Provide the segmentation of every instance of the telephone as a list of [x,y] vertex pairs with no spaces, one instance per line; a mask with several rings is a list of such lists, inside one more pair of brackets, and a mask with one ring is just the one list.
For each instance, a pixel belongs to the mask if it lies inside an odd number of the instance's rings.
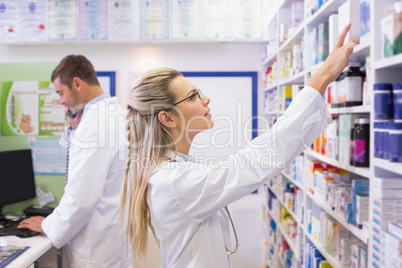
[[45,206],[36,205],[32,205],[23,210],[24,212],[27,217],[34,216],[41,216],[46,217],[53,212],[54,208],[49,207]]

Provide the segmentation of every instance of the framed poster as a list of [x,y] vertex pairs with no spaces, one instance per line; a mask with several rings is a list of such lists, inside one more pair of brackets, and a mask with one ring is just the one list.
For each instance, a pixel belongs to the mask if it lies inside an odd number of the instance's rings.
[[116,95],[115,88],[116,80],[114,71],[96,71],[100,85],[101,86],[105,93],[109,93],[112,97]]

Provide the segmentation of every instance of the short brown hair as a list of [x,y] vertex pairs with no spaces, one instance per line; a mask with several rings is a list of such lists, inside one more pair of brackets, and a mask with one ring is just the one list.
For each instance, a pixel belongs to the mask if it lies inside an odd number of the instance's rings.
[[67,85],[71,90],[72,83],[74,77],[78,77],[89,85],[96,86],[100,85],[98,80],[97,75],[91,62],[85,57],[81,55],[69,55],[64,57],[52,73],[51,80],[52,82],[59,77],[61,83]]

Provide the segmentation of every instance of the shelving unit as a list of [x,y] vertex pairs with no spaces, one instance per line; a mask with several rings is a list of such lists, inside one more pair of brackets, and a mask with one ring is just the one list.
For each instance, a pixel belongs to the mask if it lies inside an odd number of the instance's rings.
[[374,158],[374,164],[375,168],[379,168],[385,170],[401,175],[402,175],[402,163],[392,163],[386,160]]
[[315,246],[321,253],[330,264],[334,267],[342,267],[337,260],[328,254],[321,245],[321,244],[314,239],[311,234],[305,233],[307,234],[305,234],[309,241],[313,243]]
[[336,220],[340,223],[354,235],[358,238],[364,243],[367,244],[369,236],[362,231],[362,229],[358,229],[358,228],[346,222],[343,218],[338,215],[326,204],[320,200],[318,198],[307,191],[306,195],[323,209]]
[[293,76],[286,80],[280,80],[278,84],[278,86],[281,86],[293,84],[302,84],[304,83],[304,79],[305,73],[306,72],[302,71],[301,72]]
[[[328,22],[328,17],[332,14],[338,13],[338,8],[347,0],[329,0],[313,15],[305,19],[302,23],[287,39],[283,44],[279,44],[280,24],[289,22],[284,14],[286,9],[294,2],[300,2],[300,0],[285,0],[279,7],[277,13],[270,23],[270,32],[276,34],[275,38],[267,38],[276,40],[278,46],[272,50],[276,52],[271,55],[269,60],[263,62],[263,68],[270,67],[275,60],[277,67],[277,82],[270,86],[269,90],[282,90],[282,86],[297,84],[302,84],[306,85],[312,74],[320,68],[322,63],[309,66],[307,58],[310,52],[307,43],[307,37],[313,28],[324,22]],[[373,113],[374,109],[372,83],[391,83],[402,82],[402,54],[382,59],[381,32],[381,19],[387,15],[392,7],[394,0],[379,1],[369,0],[370,6],[370,33],[360,37],[360,44],[355,47],[349,61],[366,62],[366,57],[370,55],[371,75],[371,86],[369,93],[371,101],[369,105],[350,107],[334,108],[328,107],[331,115],[358,114],[370,117],[370,122],[375,122]],[[370,167],[366,168],[352,166],[330,158],[311,150],[306,150],[303,158],[314,159],[346,170],[355,175],[370,179],[370,188],[372,188],[372,178],[379,173],[384,174],[396,174],[402,176],[402,163],[392,163],[386,160],[374,158],[373,124],[370,123]],[[372,238],[373,234],[372,219],[372,211],[373,197],[370,193],[369,233],[357,228],[338,215],[325,203],[309,192],[304,185],[282,171],[280,175],[299,188],[304,196],[304,208],[306,209],[307,204],[313,202],[349,231],[350,235],[355,236],[368,247],[368,267],[372,267]],[[302,42],[304,40],[303,60],[304,68],[301,72],[286,79],[279,79],[281,70],[281,62],[288,51],[292,50],[293,46]],[[307,231],[306,225],[300,224],[296,214],[288,210],[289,214],[297,221],[304,234],[303,246],[309,240],[315,245],[330,264],[334,267],[346,267],[338,263],[336,258],[331,257],[317,241]],[[279,206],[285,206],[277,195]],[[272,112],[269,116],[281,115],[281,113]],[[306,224],[306,218],[303,222]]]
[[370,176],[370,169],[368,168],[360,167],[356,167],[341,163],[336,160],[332,159],[320,154],[310,150],[305,152],[312,156],[316,159],[329,164],[333,166],[335,166],[364,177],[369,178]]
[[[282,229],[280,221],[271,211],[267,210],[266,210],[270,216],[271,216],[275,223],[277,227],[277,230],[286,241],[290,248],[293,252],[297,260],[300,260],[301,256],[299,254],[299,250],[295,244],[295,243],[294,239],[291,239],[289,235]],[[286,206],[279,197],[277,192],[272,187],[268,187],[271,191],[275,193],[277,197],[277,199],[281,205],[281,206],[285,207],[287,211],[297,223],[298,225],[298,229],[300,229],[304,230],[302,225],[298,219],[297,215],[286,207]],[[281,258],[278,256],[281,262],[283,262]],[[297,235],[300,235],[299,231]]]

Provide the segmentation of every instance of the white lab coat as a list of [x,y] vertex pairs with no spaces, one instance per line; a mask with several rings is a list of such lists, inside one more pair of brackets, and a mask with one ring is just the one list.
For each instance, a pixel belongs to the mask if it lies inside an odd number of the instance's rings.
[[53,244],[57,248],[63,247],[63,268],[70,267],[79,268],[88,267],[132,267],[126,241],[126,230],[120,222],[120,195],[126,164],[125,143],[125,112],[118,104],[116,98],[107,98],[94,103],[87,103],[80,124],[70,136],[71,140],[68,182],[58,207],[42,223],[42,228]]
[[[149,180],[148,200],[151,216],[151,221],[160,246],[162,267],[177,267],[181,268],[200,267],[232,267],[232,257],[226,255],[225,244],[230,251],[235,247],[234,234],[224,207],[231,203],[252,192],[278,174],[282,168],[292,160],[314,141],[325,128],[327,124],[331,120],[322,97],[315,89],[307,86],[298,95],[278,123],[267,133],[260,136],[253,140],[253,145],[266,145],[265,148],[254,148],[250,146],[234,155],[219,168],[216,164],[206,165],[189,161],[189,157],[181,154],[173,161],[163,163],[154,173]],[[268,168],[265,162],[260,164],[256,160],[266,157],[272,160],[275,156],[279,167]],[[281,162],[280,156],[286,161]]]

